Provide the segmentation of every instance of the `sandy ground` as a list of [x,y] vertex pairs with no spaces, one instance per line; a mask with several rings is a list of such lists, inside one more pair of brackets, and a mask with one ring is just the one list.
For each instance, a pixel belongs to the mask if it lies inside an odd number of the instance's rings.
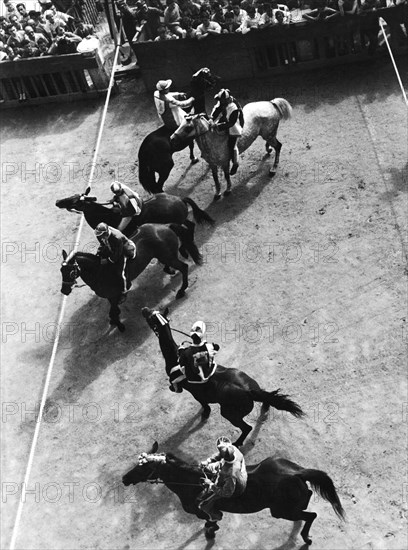
[[[407,548],[406,518],[407,488],[405,444],[407,410],[405,365],[406,335],[406,297],[404,251],[406,240],[407,175],[407,114],[390,64],[378,61],[371,64],[230,85],[242,103],[281,96],[292,102],[294,118],[280,127],[279,137],[283,144],[279,174],[270,181],[261,140],[245,154],[230,197],[212,205],[212,177],[203,161],[190,168],[186,153],[176,154],[177,163],[165,191],[193,198],[217,220],[216,227],[197,229],[197,242],[206,260],[202,267],[190,267],[190,286],[186,299],[174,300],[180,279],[166,276],[156,264],[142,274],[121,311],[127,332],[109,331],[107,320],[108,305],[86,288],[75,289],[68,299],[48,398],[54,404],[42,423],[17,541],[18,549],[213,549],[272,549],[282,545],[292,524],[271,518],[267,511],[251,516],[226,515],[214,543],[205,542],[202,521],[184,513],[176,497],[164,487],[143,485],[123,490],[120,477],[135,463],[137,455],[157,440],[161,449],[191,460],[200,460],[215,451],[215,440],[221,433],[235,438],[238,432],[220,417],[217,405],[206,426],[199,426],[199,406],[187,392],[177,396],[169,391],[158,343],[140,315],[141,306],[170,306],[173,327],[186,330],[199,317],[209,323],[209,340],[220,343],[219,363],[244,369],[269,390],[283,388],[309,413],[301,422],[273,412],[264,424],[257,425],[258,405],[248,418],[255,428],[244,447],[247,462],[254,463],[273,453],[288,457],[306,467],[326,470],[335,482],[349,521],[341,525],[328,504],[315,498],[309,508],[319,514],[311,532],[316,550]],[[9,544],[35,424],[35,407],[41,397],[61,302],[59,269],[62,249],[73,245],[80,216],[55,209],[55,200],[85,189],[102,108],[99,102],[39,107],[2,114],[1,146],[2,178],[2,407],[2,549]],[[109,197],[108,186],[114,177],[138,186],[134,164],[140,142],[158,124],[150,94],[135,94],[131,82],[111,101],[93,191],[101,199]],[[94,241],[91,230],[84,227],[81,248]]]

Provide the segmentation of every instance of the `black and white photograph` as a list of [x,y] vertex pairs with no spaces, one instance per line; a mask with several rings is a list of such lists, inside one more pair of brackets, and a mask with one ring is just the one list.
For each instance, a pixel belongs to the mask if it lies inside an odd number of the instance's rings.
[[382,550],[408,549],[407,393],[408,295],[408,0],[173,0],[0,0],[1,315],[1,548],[5,550]]

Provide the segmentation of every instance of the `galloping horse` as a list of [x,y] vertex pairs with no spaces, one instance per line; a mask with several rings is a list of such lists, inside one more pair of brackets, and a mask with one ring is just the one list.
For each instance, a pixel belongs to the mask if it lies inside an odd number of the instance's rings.
[[[135,279],[147,266],[153,258],[157,258],[160,262],[181,272],[182,276],[182,284],[175,298],[182,298],[188,286],[188,265],[179,259],[179,238],[184,249],[188,252],[195,263],[199,265],[202,263],[202,258],[195,244],[184,227],[177,225],[144,224],[132,238],[136,246],[136,257],[128,262],[128,273],[131,280]],[[111,305],[109,315],[111,325],[116,325],[121,332],[125,331],[125,327],[120,320],[120,305],[122,297],[122,292],[118,282],[118,277],[115,271],[115,266],[109,263],[101,264],[99,257],[93,254],[82,252],[68,255],[63,250],[63,261],[61,269],[62,279],[62,285],[61,292],[65,295],[69,295],[79,276],[100,297],[108,299]]]
[[[193,139],[189,139],[185,141],[180,141],[175,148],[170,144],[170,136],[172,133],[164,125],[146,136],[141,145],[138,153],[139,165],[139,180],[144,189],[150,193],[159,193],[163,191],[163,186],[167,179],[174,165],[172,156],[175,151],[179,151],[189,146],[190,150],[190,159],[192,163],[198,162],[194,155],[193,149],[194,145]],[[208,68],[202,68],[196,72],[193,76],[190,84],[191,88],[191,96],[195,98],[194,105],[194,112],[198,113],[201,112],[205,113],[205,91],[214,88],[220,77],[214,76]],[[160,175],[156,183],[156,173]]]
[[[200,209],[193,199],[187,197],[182,199],[178,197],[164,193],[160,193],[144,201],[142,207],[140,215],[134,217],[124,231],[125,236],[130,236],[136,231],[137,227],[147,223],[173,223],[186,226],[190,233],[192,240],[194,237],[194,232],[195,224],[188,219],[188,205],[191,206],[194,218],[197,223],[206,223],[210,225],[214,225],[214,220],[204,211]],[[100,222],[104,222],[111,226],[116,228],[119,224],[122,218],[119,207],[108,208],[96,202],[96,197],[88,196],[90,191],[90,187],[88,187],[84,194],[78,194],[62,199],[56,201],[56,207],[72,211],[83,212],[86,220],[89,225],[94,229]]]
[[[193,396],[203,407],[202,422],[209,417],[211,410],[209,403],[219,403],[221,415],[241,430],[241,434],[234,444],[240,447],[253,428],[242,419],[253,410],[254,402],[262,402],[262,412],[265,416],[270,406],[280,410],[288,411],[297,418],[301,418],[304,414],[299,405],[277,390],[270,392],[261,389],[258,383],[244,372],[234,368],[226,368],[218,364],[215,372],[205,384],[194,384],[184,380],[180,383],[182,387],[190,392]],[[168,377],[172,368],[178,364],[178,347],[172,336],[169,321],[166,316],[168,312],[167,310],[163,313],[144,307],[142,313],[150,327],[158,337],[161,351],[165,360],[165,367]]]
[[[275,175],[278,167],[282,144],[278,141],[276,136],[280,120],[288,120],[291,116],[292,108],[287,100],[280,98],[272,99],[274,100],[249,103],[243,107],[244,125],[243,132],[237,143],[238,148],[240,153],[244,152],[255,140],[259,135],[266,141],[265,147],[268,154],[275,150],[275,158],[273,166],[268,173],[271,177]],[[187,138],[195,138],[200,149],[203,157],[210,166],[215,184],[216,190],[214,200],[218,200],[221,196],[218,174],[218,167],[222,167],[227,183],[227,188],[223,196],[231,194],[231,181],[229,171],[229,155],[226,134],[218,132],[215,124],[203,114],[195,114],[187,117],[177,130],[171,135],[171,142],[175,148],[179,142],[183,143]]]
[[[217,508],[222,511],[238,514],[254,513],[269,508],[272,517],[284,519],[294,522],[292,531],[286,544],[296,545],[298,533],[308,546],[312,543],[309,534],[312,523],[317,517],[316,512],[306,512],[312,493],[306,482],[325,500],[331,504],[335,513],[343,521],[345,514],[332,480],[325,472],[314,469],[306,469],[286,459],[269,457],[254,465],[247,465],[248,481],[244,493],[236,497],[217,500]],[[157,454],[158,446],[156,441],[150,453],[143,453],[139,456],[138,465],[123,476],[122,481],[125,486],[142,482],[161,482],[180,499],[183,508],[186,512],[206,521],[205,532],[207,539],[212,539],[219,528],[217,522],[209,521],[206,514],[197,507],[197,498],[202,490],[203,470],[196,465],[188,464],[170,453]]]

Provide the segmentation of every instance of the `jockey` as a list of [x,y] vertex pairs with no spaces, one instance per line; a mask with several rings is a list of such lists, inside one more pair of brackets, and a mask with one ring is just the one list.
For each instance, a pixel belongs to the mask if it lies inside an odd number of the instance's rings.
[[118,230],[113,228],[102,222],[98,224],[95,230],[95,234],[100,244],[97,255],[101,257],[101,264],[108,261],[114,265],[120,278],[120,282],[122,294],[125,294],[132,288],[132,282],[127,280],[126,267],[128,259],[134,259],[136,256],[136,245]]
[[206,327],[205,323],[201,321],[197,321],[193,326],[190,333],[193,342],[184,342],[178,347],[179,363],[170,373],[170,390],[181,394],[182,389],[179,383],[186,378],[188,382],[196,384],[202,384],[207,382],[214,373],[217,367],[214,358],[219,349],[219,345],[208,343],[205,338]]
[[111,185],[110,189],[115,194],[111,202],[118,205],[121,211],[122,219],[117,229],[122,232],[123,232],[134,216],[140,215],[141,210],[142,201],[138,194],[125,185],[115,180]]
[[154,100],[158,115],[165,127],[174,132],[181,124],[184,120],[186,113],[183,109],[193,106],[194,101],[193,97],[186,99],[183,93],[169,91],[172,84],[172,80],[168,80],[161,80],[157,82],[154,94]]
[[224,498],[231,498],[239,496],[245,491],[247,480],[247,472],[244,457],[237,447],[232,444],[229,438],[225,437],[220,437],[217,441],[218,452],[207,459],[200,464],[203,469],[210,473],[215,481],[206,478],[204,481],[206,488],[198,497],[198,507],[209,516],[210,521],[218,521],[222,519],[222,515],[221,511],[214,509],[215,502],[219,499]]
[[228,142],[229,155],[232,162],[230,174],[233,175],[237,172],[239,164],[239,153],[237,145],[237,141],[242,134],[244,124],[244,120],[241,106],[239,104],[233,97],[228,89],[221,89],[219,93],[213,98],[218,100],[211,114],[211,118],[218,123],[217,126],[221,129],[228,130],[229,137]]

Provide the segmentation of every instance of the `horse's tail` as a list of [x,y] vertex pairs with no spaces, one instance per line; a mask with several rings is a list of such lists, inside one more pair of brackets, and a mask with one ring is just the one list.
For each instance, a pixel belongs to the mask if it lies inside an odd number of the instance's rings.
[[197,265],[201,265],[203,261],[202,256],[192,238],[188,229],[180,225],[176,224],[170,224],[169,226],[172,231],[178,236],[181,242],[182,247],[184,247],[190,255],[193,260]]
[[197,205],[194,200],[188,197],[182,199],[185,204],[191,206],[194,219],[199,224],[206,223],[209,225],[214,225],[215,222],[212,217],[208,214]]
[[271,406],[275,408],[275,409],[287,411],[297,418],[302,418],[304,415],[304,413],[299,405],[295,402],[290,399],[287,395],[279,393],[280,391],[279,389],[271,392],[268,392],[264,390],[252,390],[251,394],[255,402],[262,402],[264,410]]
[[139,179],[140,183],[145,190],[149,193],[153,193],[157,192],[156,187],[156,178],[155,171],[151,167],[144,155],[139,153]]
[[282,98],[276,98],[272,100],[271,101],[271,102],[276,108],[280,114],[280,118],[284,120],[287,120],[291,118],[292,114],[292,108],[289,102],[286,100]]
[[339,518],[344,521],[345,519],[345,512],[343,508],[333,482],[331,478],[323,471],[312,469],[303,469],[298,473],[294,475],[301,478],[304,481],[308,481],[312,487],[321,497],[332,505],[334,511]]

